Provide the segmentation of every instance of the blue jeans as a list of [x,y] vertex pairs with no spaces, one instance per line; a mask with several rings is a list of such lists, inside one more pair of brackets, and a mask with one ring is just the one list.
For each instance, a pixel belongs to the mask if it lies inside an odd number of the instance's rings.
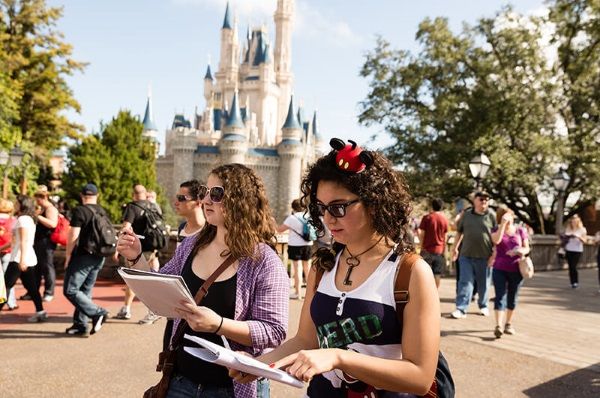
[[490,281],[491,277],[491,270],[487,265],[487,258],[479,258],[459,256],[460,272],[458,284],[458,291],[456,299],[456,308],[466,313],[473,294],[473,286],[475,280],[477,282],[478,304],[480,309],[487,308]]
[[183,376],[175,374],[172,378],[170,382],[166,397],[169,398],[233,398],[234,394],[233,387],[204,387],[195,383]]
[[76,255],[72,258],[66,269],[65,274],[63,290],[65,297],[75,306],[75,310],[73,318],[73,325],[83,330],[87,329],[87,325],[90,317],[91,318],[108,312],[94,303],[91,298],[92,289],[96,281],[97,276],[104,263],[105,258],[93,255],[86,254],[84,255]]
[[518,293],[523,281],[523,278],[519,271],[515,272],[511,272],[497,269],[493,269],[492,277],[495,290],[494,307],[495,310],[503,311],[507,309],[514,310],[518,300]]

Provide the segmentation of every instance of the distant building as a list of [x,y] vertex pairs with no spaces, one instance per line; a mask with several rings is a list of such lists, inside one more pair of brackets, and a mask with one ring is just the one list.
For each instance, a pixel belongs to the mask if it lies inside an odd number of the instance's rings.
[[[303,109],[296,107],[293,97],[292,49],[291,45],[294,0],[278,0],[274,16],[275,28],[275,45],[270,43],[266,26],[249,29],[241,41],[238,37],[237,22],[233,20],[229,4],[226,8],[221,33],[221,46],[218,70],[214,74],[208,64],[204,79],[204,97],[207,105],[203,112],[195,112],[193,123],[180,114],[175,115],[171,128],[166,131],[165,154],[157,159],[157,169],[158,181],[172,198],[182,181],[194,178],[206,180],[208,172],[217,165],[236,162],[245,164],[255,169],[265,182],[270,202],[278,218],[288,215],[291,201],[300,196],[300,180],[305,167],[327,149],[319,134],[316,111],[312,116],[312,121],[305,117]],[[144,135],[155,139],[158,132],[152,117],[151,100],[149,95],[144,120]]]

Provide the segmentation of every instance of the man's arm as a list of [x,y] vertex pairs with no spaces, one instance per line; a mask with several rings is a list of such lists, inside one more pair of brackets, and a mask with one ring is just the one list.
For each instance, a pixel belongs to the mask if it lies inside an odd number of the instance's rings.
[[67,268],[71,258],[73,250],[77,242],[81,231],[81,227],[70,227],[67,238],[67,243],[65,251],[65,268]]

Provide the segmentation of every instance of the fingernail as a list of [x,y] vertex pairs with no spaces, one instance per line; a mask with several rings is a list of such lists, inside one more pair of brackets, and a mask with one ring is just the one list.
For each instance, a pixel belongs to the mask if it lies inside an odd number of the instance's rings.
[[275,365],[275,363],[272,363],[268,365],[270,366],[268,367],[273,368]]

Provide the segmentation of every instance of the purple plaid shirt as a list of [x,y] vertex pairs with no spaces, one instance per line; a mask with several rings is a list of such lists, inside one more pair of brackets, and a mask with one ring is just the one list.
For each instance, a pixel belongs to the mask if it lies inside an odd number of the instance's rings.
[[[239,267],[237,273],[235,313],[234,319],[240,321],[247,321],[253,346],[247,347],[230,340],[231,349],[235,351],[245,351],[255,356],[261,354],[265,348],[277,347],[285,340],[287,331],[289,307],[289,280],[286,272],[279,257],[268,245],[261,243],[257,248],[260,253],[257,260],[246,258],[239,259]],[[195,239],[185,239],[177,249],[173,257],[159,272],[164,274],[181,275],[184,265],[194,246]],[[236,398],[253,398],[257,396],[257,383],[239,384],[234,381],[234,392]],[[173,335],[180,321],[176,319],[173,328]]]

